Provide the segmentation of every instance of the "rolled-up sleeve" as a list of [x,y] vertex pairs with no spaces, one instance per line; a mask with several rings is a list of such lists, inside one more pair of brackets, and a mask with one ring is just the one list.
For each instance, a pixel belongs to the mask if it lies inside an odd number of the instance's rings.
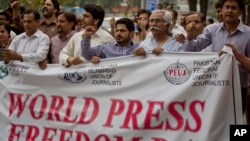
[[94,56],[103,57],[101,56],[103,48],[105,48],[105,45],[104,47],[105,43],[104,45],[100,45],[93,47],[89,46],[91,45],[91,38],[83,38],[81,42],[81,52],[82,56],[88,60],[89,60]]
[[83,38],[81,42],[81,52],[82,56],[88,60],[90,60],[92,55],[90,53],[90,42],[91,38]]

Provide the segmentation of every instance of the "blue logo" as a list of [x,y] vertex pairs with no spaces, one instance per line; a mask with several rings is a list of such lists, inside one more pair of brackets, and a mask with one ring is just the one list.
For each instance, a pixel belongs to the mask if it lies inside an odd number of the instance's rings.
[[80,73],[76,70],[70,70],[72,71],[68,71],[61,73],[59,73],[59,78],[64,81],[71,83],[79,83],[85,81],[87,77],[84,73],[85,72],[81,73]]
[[2,79],[8,75],[9,73],[7,68],[4,64],[0,63],[0,79]]

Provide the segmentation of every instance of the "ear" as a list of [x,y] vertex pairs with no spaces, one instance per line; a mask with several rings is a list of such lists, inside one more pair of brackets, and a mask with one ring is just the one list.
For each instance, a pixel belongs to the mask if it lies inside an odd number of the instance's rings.
[[39,20],[38,18],[37,23],[40,24],[40,19]]
[[94,25],[96,25],[96,27],[99,21],[99,19],[94,19]]
[[61,12],[56,9],[54,9],[54,13],[58,13]]
[[132,31],[128,34],[130,34],[130,38],[132,39],[135,33],[136,32]]
[[243,10],[240,11],[240,16],[242,16]]
[[172,27],[171,26],[171,23],[167,23],[164,25],[168,28]]
[[[69,22],[69,23],[71,27],[75,26],[77,25],[75,24],[74,26],[74,22]],[[72,29],[73,28],[71,28],[71,29]]]

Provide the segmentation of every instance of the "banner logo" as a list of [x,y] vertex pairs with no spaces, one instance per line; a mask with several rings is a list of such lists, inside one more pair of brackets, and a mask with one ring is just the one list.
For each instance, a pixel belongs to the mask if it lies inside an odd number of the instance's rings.
[[184,64],[180,63],[179,64],[179,59],[176,63],[172,64],[166,68],[165,72],[164,70],[164,75],[167,80],[171,83],[175,85],[179,85],[184,83],[185,82],[190,78],[191,74],[191,72]]
[[8,75],[9,73],[7,68],[4,64],[0,63],[0,79],[2,79]]
[[59,72],[59,78],[64,81],[72,83],[79,83],[85,81],[87,77],[84,73],[84,71],[81,72],[81,73],[77,70],[79,69],[74,69],[76,68],[69,70],[61,72],[60,74]]

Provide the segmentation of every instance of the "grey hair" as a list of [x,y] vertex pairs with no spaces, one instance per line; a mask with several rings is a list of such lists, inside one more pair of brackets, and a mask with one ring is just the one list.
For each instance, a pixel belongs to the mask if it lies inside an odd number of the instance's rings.
[[165,23],[172,25],[172,16],[170,12],[171,11],[163,10],[155,10],[151,13],[153,14],[154,13],[158,13],[159,12],[164,14],[163,20],[164,18]]

